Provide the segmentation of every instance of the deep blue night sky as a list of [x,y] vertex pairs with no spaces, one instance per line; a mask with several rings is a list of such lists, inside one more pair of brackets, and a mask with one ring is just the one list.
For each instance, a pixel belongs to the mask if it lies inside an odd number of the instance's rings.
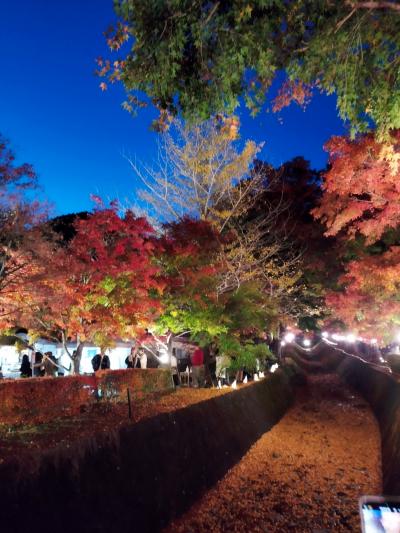
[[[54,205],[54,212],[60,214],[92,208],[91,193],[110,199],[134,198],[135,179],[127,163],[120,154],[126,152],[149,164],[155,153],[157,135],[148,129],[155,112],[147,109],[135,119],[121,109],[124,93],[122,87],[114,86],[103,94],[99,88],[99,80],[94,74],[96,57],[108,54],[102,33],[114,19],[112,0],[70,0],[66,2],[47,0],[17,0],[2,3],[0,22],[0,132],[9,139],[19,161],[32,163],[37,171],[46,196]],[[334,98],[317,95],[305,112],[294,104],[279,115],[262,113],[253,119],[243,112],[241,137],[266,142],[260,158],[277,165],[297,155],[304,155],[315,168],[322,168],[326,162],[326,154],[321,147],[331,135],[345,132],[337,116]]]

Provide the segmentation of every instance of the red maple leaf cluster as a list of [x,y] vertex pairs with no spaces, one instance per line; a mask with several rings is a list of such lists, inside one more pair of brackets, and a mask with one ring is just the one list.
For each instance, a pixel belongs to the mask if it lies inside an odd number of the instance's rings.
[[335,235],[342,231],[352,236],[359,233],[365,236],[368,243],[376,242],[388,228],[397,228],[400,222],[400,130],[395,130],[391,136],[390,143],[381,143],[377,141],[372,133],[361,137],[355,140],[350,140],[346,137],[334,137],[326,144],[326,148],[329,152],[329,169],[324,176],[322,201],[319,207],[314,210],[315,217],[322,220],[327,225],[327,235]]
[[[342,255],[338,254],[338,262],[343,264],[344,274],[340,277],[338,290],[328,292],[327,301],[335,316],[358,331],[373,333],[390,340],[400,323],[400,240],[398,234],[400,223],[400,130],[392,131],[389,141],[378,142],[372,133],[351,140],[346,137],[333,137],[326,146],[330,154],[329,164],[330,168],[324,177],[322,198],[319,206],[314,209],[314,216],[326,224],[328,236],[337,236],[342,248]],[[346,262],[346,247],[351,249],[352,261]]]

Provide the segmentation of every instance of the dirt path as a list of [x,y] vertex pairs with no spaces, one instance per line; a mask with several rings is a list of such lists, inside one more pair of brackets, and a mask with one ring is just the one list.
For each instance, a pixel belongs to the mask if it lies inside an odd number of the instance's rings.
[[226,476],[180,519],[171,524],[165,533],[232,532],[308,532],[321,533],[327,531],[360,531],[357,503],[359,496],[365,494],[379,494],[381,490],[380,441],[378,426],[366,403],[342,384],[336,376],[310,376],[308,386],[300,390],[295,405],[273,429],[257,441],[241,461]]

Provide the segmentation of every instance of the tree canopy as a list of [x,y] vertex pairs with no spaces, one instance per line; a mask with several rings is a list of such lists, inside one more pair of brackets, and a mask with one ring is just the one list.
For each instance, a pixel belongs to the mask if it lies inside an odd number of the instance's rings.
[[399,203],[400,199],[399,176],[399,132],[396,130],[390,133],[389,142],[379,143],[371,133],[351,140],[346,137],[334,137],[326,144],[330,154],[328,171],[323,175],[322,195],[318,206],[313,210],[315,217],[326,225],[326,235],[335,236],[340,246],[336,247],[336,261],[343,270],[337,281],[337,286],[327,290],[327,302],[335,315],[348,325],[363,333],[371,332],[389,340],[400,324],[399,292],[400,286],[398,282],[400,269],[400,222]]
[[[152,228],[144,218],[136,217],[129,211],[120,217],[115,206],[108,208],[103,207],[82,218],[76,217],[74,226],[76,234],[70,241],[60,244],[58,234],[51,240],[43,238],[43,234],[36,235],[35,246],[39,253],[29,257],[30,270],[41,273],[34,284],[19,286],[11,303],[2,302],[9,311],[8,318],[10,325],[18,324],[28,328],[31,333],[51,338],[66,345],[68,339],[79,338],[79,342],[91,341],[103,348],[109,347],[117,339],[134,336],[155,320],[160,307],[159,294],[163,289],[164,283],[154,259],[155,251],[158,245]],[[15,301],[25,303],[16,310]],[[79,361],[74,361],[75,371],[79,370]]]
[[[40,230],[37,226],[46,219],[46,209],[39,202],[32,200],[33,193],[38,188],[37,176],[32,166],[28,163],[16,164],[14,154],[7,141],[0,134],[0,326],[7,325],[15,319],[15,315],[22,308],[26,308],[26,302],[19,297],[22,289],[33,289],[36,283],[44,273],[44,269],[35,264],[35,259],[44,253],[45,244]],[[28,199],[28,193],[32,195]]]
[[[143,91],[161,111],[159,126],[164,127],[166,114],[181,112],[185,118],[206,118],[218,112],[233,112],[241,95],[253,113],[259,110],[273,81],[281,70],[287,74],[275,100],[268,104],[275,112],[294,100],[304,106],[315,91],[337,94],[337,105],[340,116],[351,124],[352,132],[364,132],[374,123],[380,135],[385,136],[391,129],[400,127],[400,79],[399,75],[400,9],[397,2],[298,0],[289,2],[281,0],[240,0],[236,1],[166,0],[116,0],[115,6],[120,22],[107,33],[107,42],[114,52],[132,37],[130,48],[116,60],[98,58],[99,74],[110,82],[122,81],[129,94],[124,106],[131,112],[147,102],[142,98]],[[106,80],[100,85],[106,89]]]
[[139,190],[139,194],[146,203],[151,216],[165,222],[176,220],[185,216],[212,221],[215,226],[221,230],[228,225],[233,216],[237,216],[248,207],[249,199],[258,193],[260,183],[254,178],[249,180],[253,162],[261,147],[251,140],[247,140],[242,148],[238,141],[239,122],[237,118],[219,116],[200,123],[189,125],[179,120],[171,120],[170,129],[161,136],[156,166],[138,164],[130,158],[129,161],[143,188]]
[[400,154],[399,150],[400,130],[394,130],[389,137],[388,142],[378,143],[373,134],[361,136],[352,141],[345,137],[334,137],[327,143],[326,147],[330,154],[329,161],[330,168],[324,175],[322,200],[319,207],[314,210],[315,216],[323,221],[327,226],[327,235],[334,235],[342,231],[352,236],[359,234],[365,236],[369,244],[378,240],[386,230],[398,227],[400,223],[400,208],[399,204],[400,186],[399,180],[400,174]]

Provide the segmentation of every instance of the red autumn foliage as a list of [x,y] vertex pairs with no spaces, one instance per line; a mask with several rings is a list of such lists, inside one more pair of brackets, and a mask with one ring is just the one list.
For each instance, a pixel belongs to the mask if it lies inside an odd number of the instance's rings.
[[[372,134],[361,136],[354,141],[344,137],[333,137],[326,145],[330,153],[330,168],[324,177],[323,188],[323,196],[319,206],[314,211],[315,217],[327,225],[327,235],[338,235],[343,243],[348,244],[357,239],[358,258],[345,265],[345,273],[339,278],[340,290],[328,292],[327,301],[335,316],[357,331],[391,339],[400,321],[400,305],[398,299],[400,267],[400,248],[396,239],[396,231],[400,224],[400,130],[392,131],[390,142],[378,142]],[[369,249],[368,245],[375,245],[374,249]]]
[[6,141],[0,136],[0,327],[3,328],[15,325],[15,314],[26,308],[27,303],[21,296],[22,292],[32,290],[44,271],[35,260],[44,252],[43,248],[45,245],[41,237],[40,223],[46,218],[46,211],[43,206],[36,201],[26,201],[25,192],[31,192],[37,187],[37,178],[32,166],[28,164],[16,165],[15,158]]
[[182,220],[168,224],[164,228],[164,234],[161,240],[161,248],[165,265],[166,282],[170,293],[177,297],[178,293],[189,297],[202,296],[216,297],[215,288],[216,279],[212,280],[222,267],[219,255],[222,249],[221,242],[222,238],[208,221],[191,219],[185,216]]
[[[154,260],[154,256],[159,246],[154,230],[143,217],[136,217],[129,211],[121,218],[115,208],[97,210],[86,220],[79,220],[76,225],[77,233],[70,246],[70,251],[77,266],[79,275],[72,281],[73,285],[76,281],[80,285],[81,295],[85,300],[84,316],[85,322],[91,331],[101,331],[103,335],[108,334],[112,338],[128,335],[153,321],[160,309],[159,295],[164,288],[159,269]],[[80,284],[85,280],[84,287]]]
[[69,250],[78,261],[90,272],[90,283],[96,283],[104,279],[104,275],[117,276],[122,272],[127,272],[133,276],[139,291],[141,286],[145,289],[156,286],[155,277],[158,273],[158,268],[150,261],[157,247],[157,242],[155,238],[155,232],[145,218],[135,216],[131,211],[127,211],[123,218],[118,215],[116,208],[98,209],[86,220],[79,219],[75,225],[77,233],[70,246]]
[[29,302],[29,310],[19,317],[19,323],[40,334],[65,341],[69,338],[79,336],[80,341],[92,340],[102,347],[109,345],[116,338],[131,337],[154,319],[160,309],[159,295],[164,287],[153,257],[158,246],[154,231],[144,218],[135,217],[130,211],[119,217],[117,206],[106,209],[97,209],[91,216],[75,221],[76,235],[66,246],[55,246],[46,262],[46,277],[37,284],[33,294],[23,294]]
[[351,236],[360,233],[366,237],[367,243],[371,243],[379,239],[388,228],[396,228],[400,223],[400,129],[391,133],[390,143],[381,143],[377,141],[372,133],[352,140],[346,137],[334,137],[326,144],[326,148],[329,152],[329,162],[330,168],[324,176],[323,187],[323,195],[320,205],[313,212],[315,217],[327,225],[327,235],[335,235],[342,231]]
[[44,240],[40,228],[35,227],[23,234],[21,240],[17,245],[3,246],[3,269],[0,278],[0,329],[14,327],[22,324],[31,311],[31,302],[46,297],[40,289],[42,284],[46,282],[48,274],[46,259],[51,258],[52,251],[49,243]]
[[287,80],[280,87],[277,95],[274,99],[272,108],[273,112],[279,112],[284,108],[289,106],[293,101],[305,109],[312,97],[312,87],[299,80],[295,81]]
[[342,292],[329,292],[327,299],[328,305],[334,310],[337,317],[360,333],[367,333],[389,340],[395,335],[400,319],[400,302],[398,296],[400,288],[400,246],[393,246],[385,253],[378,255],[365,255],[347,265],[346,272],[339,280],[343,287]]

